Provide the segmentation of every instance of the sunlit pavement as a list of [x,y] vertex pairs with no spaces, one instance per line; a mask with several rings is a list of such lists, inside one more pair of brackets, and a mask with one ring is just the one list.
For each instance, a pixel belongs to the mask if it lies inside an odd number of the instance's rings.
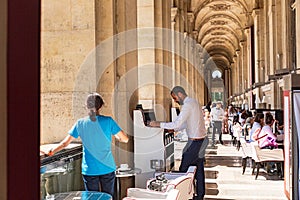
[[[239,152],[231,143],[231,135],[223,135],[224,145],[217,143],[214,149],[209,145],[206,151],[205,173],[206,181],[206,191],[205,200],[210,200],[214,199],[225,200],[285,200],[287,199],[284,193],[284,180],[280,178],[277,174],[269,174],[261,168],[257,181],[253,175],[250,161],[249,160],[244,176],[242,173],[242,168],[241,164],[242,160],[242,156],[241,149]],[[180,163],[182,149],[186,142],[175,141],[175,158],[176,162],[175,167],[177,171]]]

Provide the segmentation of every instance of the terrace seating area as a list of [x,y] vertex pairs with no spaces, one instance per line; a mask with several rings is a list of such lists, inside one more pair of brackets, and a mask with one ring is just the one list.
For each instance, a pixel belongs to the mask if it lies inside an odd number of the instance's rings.
[[[240,150],[237,149],[236,145],[233,145],[231,135],[227,134],[223,134],[224,145],[218,144],[217,143],[216,148],[208,148],[206,151],[205,175],[206,179],[206,191],[205,200],[222,200],[228,199],[243,200],[247,199],[264,200],[287,200],[284,190],[284,181],[282,171],[272,173],[265,167],[271,162],[276,161],[282,163],[282,159],[283,153],[282,149],[273,149],[276,155],[280,155],[277,157],[267,157],[273,155],[273,153],[265,155],[264,152],[270,152],[270,149],[263,149],[263,151],[258,150],[258,158],[256,153],[252,154],[254,146],[252,146],[242,137],[239,139],[241,143]],[[282,166],[278,163],[278,169]],[[253,172],[253,167],[257,170]],[[259,165],[259,170],[256,169]]]

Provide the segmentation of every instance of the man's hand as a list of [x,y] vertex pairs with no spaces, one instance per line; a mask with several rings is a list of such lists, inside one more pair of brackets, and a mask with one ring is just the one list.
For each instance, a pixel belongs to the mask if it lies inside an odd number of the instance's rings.
[[160,122],[156,121],[152,121],[148,124],[152,127],[160,127]]

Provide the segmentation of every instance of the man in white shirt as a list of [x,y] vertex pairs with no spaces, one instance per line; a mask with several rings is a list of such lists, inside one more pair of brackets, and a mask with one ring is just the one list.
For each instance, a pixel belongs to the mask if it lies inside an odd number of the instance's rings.
[[215,107],[211,109],[211,113],[210,115],[213,127],[212,142],[212,146],[216,145],[215,144],[215,136],[217,132],[219,135],[219,140],[221,144],[223,144],[222,137],[222,123],[224,115],[224,111],[221,106],[222,106],[222,102],[218,101]]
[[196,177],[196,195],[194,196],[194,200],[203,200],[205,193],[205,185],[204,164],[204,160],[205,148],[207,147],[208,141],[207,135],[206,133],[204,119],[202,111],[198,101],[192,98],[188,97],[184,89],[179,86],[172,88],[171,95],[174,101],[181,105],[181,109],[180,113],[175,121],[166,123],[164,122],[155,122],[157,121],[150,122],[150,126],[159,127],[166,129],[172,129],[176,131],[186,129],[188,137],[188,141],[186,145],[183,150],[182,159],[179,171],[186,172],[190,165],[197,166]]

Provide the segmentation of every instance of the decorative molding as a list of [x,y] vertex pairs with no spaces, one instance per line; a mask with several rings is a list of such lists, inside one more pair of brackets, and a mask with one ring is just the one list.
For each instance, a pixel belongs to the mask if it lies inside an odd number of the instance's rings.
[[296,9],[296,1],[291,5],[291,9],[294,10]]
[[192,22],[194,21],[195,17],[193,12],[187,12],[187,16],[189,21]]
[[284,80],[283,79],[279,79],[277,82],[279,87],[282,88],[284,87]]
[[264,93],[269,92],[271,91],[271,85],[269,84],[267,84],[261,87],[262,92],[266,92]]
[[211,35],[225,35],[225,33],[223,32],[213,32],[215,33],[211,33]]
[[226,11],[231,9],[231,6],[226,4],[215,4],[211,6],[208,7],[212,10],[215,11]]
[[253,9],[252,13],[252,17],[255,18],[259,15],[260,15],[261,11],[260,9]]
[[227,21],[221,20],[213,20],[212,22],[211,20],[211,25],[226,25],[229,23]]
[[172,8],[171,9],[171,21],[175,21],[175,19],[178,13],[178,8],[176,7]]
[[223,40],[215,40],[211,41],[212,44],[216,44],[225,43],[225,41]]

